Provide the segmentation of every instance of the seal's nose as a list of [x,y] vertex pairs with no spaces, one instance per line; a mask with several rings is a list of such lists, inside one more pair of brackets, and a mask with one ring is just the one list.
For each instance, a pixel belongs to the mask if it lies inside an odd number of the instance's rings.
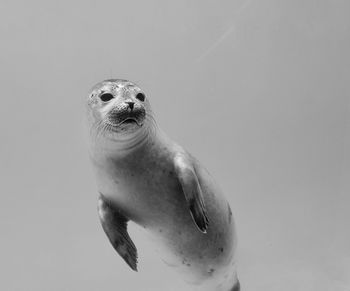
[[129,106],[129,107],[132,111],[134,107],[134,102],[126,102]]

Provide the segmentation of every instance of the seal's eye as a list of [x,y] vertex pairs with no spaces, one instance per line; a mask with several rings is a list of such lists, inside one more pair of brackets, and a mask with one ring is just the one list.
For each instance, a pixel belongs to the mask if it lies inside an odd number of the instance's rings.
[[109,93],[105,93],[101,95],[100,98],[103,102],[105,102],[109,101],[115,97],[111,94]]
[[145,95],[142,93],[138,93],[136,96],[137,99],[143,102],[145,99]]

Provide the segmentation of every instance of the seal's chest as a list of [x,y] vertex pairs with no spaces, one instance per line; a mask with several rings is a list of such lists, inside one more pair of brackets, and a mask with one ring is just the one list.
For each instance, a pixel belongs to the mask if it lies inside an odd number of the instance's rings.
[[173,208],[183,204],[184,197],[181,191],[181,186],[176,174],[173,160],[172,153],[164,149],[162,151],[158,149],[150,151],[143,149],[121,159],[110,159],[107,174],[109,180],[114,181],[113,189],[109,188],[109,192],[112,192],[110,196],[113,196],[116,203],[128,209],[130,213],[149,216],[150,215],[158,215],[164,217],[164,213],[169,214]]
[[146,166],[131,168],[129,174],[126,178],[126,182],[131,183],[141,192],[153,192],[147,194],[151,194],[161,195],[170,194],[170,192],[177,192],[179,188],[179,183],[174,170],[170,167],[163,163]]
[[166,220],[174,214],[179,212],[180,205],[184,205],[184,199],[181,191],[181,187],[177,179],[175,174],[172,170],[158,166],[154,166],[150,168],[137,167],[126,173],[123,179],[119,181],[118,188],[118,194],[116,193],[120,198],[121,203],[125,206],[129,213],[133,213],[135,221],[139,217],[143,217],[142,220],[145,224],[146,221],[158,222]]

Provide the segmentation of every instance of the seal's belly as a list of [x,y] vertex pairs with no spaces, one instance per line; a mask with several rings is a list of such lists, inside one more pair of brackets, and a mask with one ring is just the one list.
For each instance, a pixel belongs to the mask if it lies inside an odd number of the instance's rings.
[[206,235],[199,231],[192,219],[180,184],[171,168],[158,166],[149,170],[134,168],[132,172],[123,175],[123,180],[114,179],[112,183],[107,178],[109,184],[103,184],[103,193],[118,205],[130,219],[146,229],[165,263],[187,276],[187,280],[195,284],[209,278],[215,281],[217,277],[221,280],[231,280],[234,275],[234,250],[236,245],[234,225],[228,204],[214,184],[210,177],[204,177],[201,186],[206,205],[209,221],[209,225]]
[[223,272],[231,269],[229,265],[233,262],[233,256],[235,245],[234,230],[234,226],[228,210],[228,204],[224,201],[216,201],[219,193],[213,193],[216,189],[211,185],[203,185],[203,192],[206,202],[206,206],[210,223],[206,234],[201,233],[193,222],[180,185],[175,177],[165,171],[155,172],[154,177],[153,175],[147,180],[135,182],[135,187],[128,188],[130,197],[133,201],[128,201],[127,205],[135,208],[130,210],[135,216],[133,220],[146,228],[154,239],[155,244],[158,248],[163,259],[168,265],[176,267],[179,271],[190,276],[189,280],[200,281],[207,277],[224,276]]

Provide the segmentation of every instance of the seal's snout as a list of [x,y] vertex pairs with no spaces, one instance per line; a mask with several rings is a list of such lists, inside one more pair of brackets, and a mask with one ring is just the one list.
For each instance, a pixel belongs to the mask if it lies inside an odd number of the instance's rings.
[[142,125],[145,118],[146,112],[144,107],[143,106],[132,101],[124,101],[124,102],[120,104],[121,105],[115,107],[109,112],[107,116],[109,123],[114,125],[118,127],[121,126],[130,125],[135,124],[133,125],[141,126]]
[[131,101],[129,101],[125,103],[129,104],[128,105],[130,110],[132,111],[134,107],[134,105],[135,103]]

